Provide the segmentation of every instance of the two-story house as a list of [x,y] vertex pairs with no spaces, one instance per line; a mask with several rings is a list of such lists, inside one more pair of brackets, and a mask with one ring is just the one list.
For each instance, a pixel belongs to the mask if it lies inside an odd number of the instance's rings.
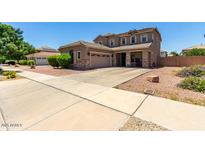
[[71,54],[73,66],[74,68],[85,69],[104,67],[116,66],[125,67],[143,67],[148,68],[157,66],[158,59],[160,56],[160,52],[161,36],[157,28],[146,28],[139,30],[132,30],[125,33],[115,34],[109,33],[105,35],[100,35],[95,38],[93,43],[90,42],[80,41],[65,45],[60,47],[59,51],[63,53],[69,53]]

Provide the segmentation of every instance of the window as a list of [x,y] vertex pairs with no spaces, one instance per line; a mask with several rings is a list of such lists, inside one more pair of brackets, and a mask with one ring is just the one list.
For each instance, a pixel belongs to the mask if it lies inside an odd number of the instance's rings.
[[138,41],[137,40],[136,36],[131,36],[130,40],[130,44],[134,44]]
[[114,39],[110,40],[110,46],[114,46],[115,44]]
[[81,57],[81,52],[79,51],[77,51],[77,59],[79,60]]
[[102,45],[102,42],[101,41],[97,43],[101,44],[99,45]]
[[142,34],[141,37],[141,43],[149,42],[148,41],[148,35],[146,34]]
[[121,45],[125,45],[126,43],[126,38],[121,38]]

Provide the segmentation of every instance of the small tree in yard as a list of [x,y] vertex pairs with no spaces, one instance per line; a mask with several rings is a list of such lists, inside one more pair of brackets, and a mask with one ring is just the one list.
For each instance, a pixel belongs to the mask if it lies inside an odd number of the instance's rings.
[[60,54],[62,55],[57,55],[48,57],[48,61],[49,65],[53,66],[54,67],[69,68],[71,63],[71,58],[70,54]]
[[58,62],[62,69],[63,68],[69,68],[70,66],[71,61],[71,57],[70,54],[60,54],[62,55],[58,56],[57,61],[58,59]]
[[193,48],[195,49],[192,49],[183,53],[184,56],[205,56],[205,49],[199,49]]
[[173,56],[179,56],[179,54],[175,51],[173,51],[169,53]]
[[58,55],[53,55],[55,56],[50,56],[48,57],[48,61],[49,65],[53,66],[54,67],[59,67],[59,64],[57,59],[58,57]]

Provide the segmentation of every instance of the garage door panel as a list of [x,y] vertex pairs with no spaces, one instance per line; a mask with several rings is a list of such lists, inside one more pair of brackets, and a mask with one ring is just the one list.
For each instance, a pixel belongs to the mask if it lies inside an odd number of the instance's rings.
[[110,57],[111,56],[107,55],[93,54],[95,55],[91,55],[91,66],[94,68],[106,67],[110,67],[111,66],[110,61]]

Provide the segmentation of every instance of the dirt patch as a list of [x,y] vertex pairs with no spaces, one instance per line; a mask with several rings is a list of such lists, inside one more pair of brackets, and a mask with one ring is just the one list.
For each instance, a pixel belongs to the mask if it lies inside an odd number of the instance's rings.
[[124,124],[125,125],[118,130],[123,131],[168,131],[168,129],[162,127],[151,122],[145,121],[141,119],[134,117],[130,117],[130,119]]
[[60,69],[54,68],[50,66],[36,66],[36,68],[34,69],[32,69],[28,66],[20,66],[19,68],[23,70],[34,72],[44,74],[55,76],[64,76],[74,74],[85,72],[85,71],[76,70],[66,69]]
[[[205,106],[205,93],[195,92],[190,90],[182,89],[176,86],[184,79],[175,75],[182,68],[178,67],[164,67],[162,68],[154,69],[154,70],[143,75],[135,78],[127,82],[117,86],[116,88],[130,91],[143,93],[145,89],[149,89],[155,91],[154,95],[157,96],[166,98],[178,101]],[[148,76],[152,76],[150,75],[158,75],[160,79],[159,83],[153,83],[146,80]]]

